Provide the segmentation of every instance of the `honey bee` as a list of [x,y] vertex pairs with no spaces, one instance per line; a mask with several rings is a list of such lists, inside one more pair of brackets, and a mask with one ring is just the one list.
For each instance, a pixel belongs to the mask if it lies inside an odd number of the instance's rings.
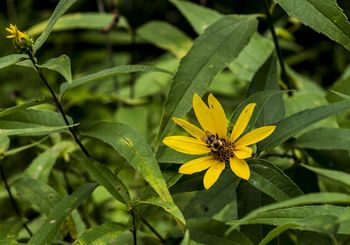
[[204,138],[204,142],[210,146],[212,151],[218,151],[223,145],[223,143],[221,139],[220,140],[217,134],[215,135],[207,131],[206,132],[206,136]]

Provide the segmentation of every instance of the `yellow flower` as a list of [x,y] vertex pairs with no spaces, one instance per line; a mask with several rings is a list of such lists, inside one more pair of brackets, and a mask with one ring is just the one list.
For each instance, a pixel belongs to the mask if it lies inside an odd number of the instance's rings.
[[22,53],[24,53],[31,52],[33,48],[33,40],[27,33],[19,31],[16,25],[10,24],[9,27],[6,28],[6,31],[10,34],[6,36],[6,38],[12,39],[14,45],[16,49],[17,49]]
[[239,177],[243,179],[248,180],[250,176],[250,169],[245,159],[251,158],[253,151],[250,146],[264,139],[273,133],[276,126],[266,126],[255,129],[247,133],[242,136],[254,111],[256,104],[252,103],[248,104],[241,112],[229,136],[227,131],[228,125],[224,110],[218,100],[211,94],[208,97],[208,107],[196,93],[193,98],[193,108],[198,121],[203,130],[181,118],[173,118],[173,121],[187,131],[193,137],[183,136],[168,136],[163,139],[163,143],[169,147],[179,152],[194,155],[207,155],[187,162],[180,167],[179,172],[183,174],[191,174],[202,171],[207,170],[204,177],[203,181],[205,189],[209,189],[218,179],[225,167],[226,162],[228,162],[232,171]]

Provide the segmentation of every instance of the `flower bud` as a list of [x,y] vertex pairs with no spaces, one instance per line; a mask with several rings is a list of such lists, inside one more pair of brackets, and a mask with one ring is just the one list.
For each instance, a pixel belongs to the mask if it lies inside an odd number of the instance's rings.
[[19,31],[16,25],[10,24],[9,27],[6,28],[6,30],[9,34],[6,38],[12,39],[14,47],[21,53],[30,53],[33,51],[33,47],[34,43],[32,38],[27,34],[27,33]]

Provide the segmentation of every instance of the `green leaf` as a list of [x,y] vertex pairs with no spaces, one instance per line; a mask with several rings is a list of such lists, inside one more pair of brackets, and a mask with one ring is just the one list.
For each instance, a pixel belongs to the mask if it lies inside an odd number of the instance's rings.
[[[172,205],[171,210],[175,210],[173,216],[177,217],[180,215],[176,212],[180,212],[174,203],[169,191],[166,183],[157,163],[156,159],[147,142],[144,138],[140,136],[137,132],[125,125],[120,123],[111,123],[102,122],[94,124],[86,131],[81,134],[98,139],[112,146],[150,185],[157,193],[160,196],[161,200]],[[185,224],[185,220],[182,216],[179,220],[182,224]]]
[[301,130],[310,125],[335,114],[343,110],[350,108],[350,101],[342,101],[322,106],[311,109],[308,109],[292,115],[277,123],[276,126],[277,126],[273,134],[258,144],[258,149],[261,151],[271,149],[279,145],[285,141],[293,136]]
[[[11,244],[12,241],[15,242],[18,234],[22,228],[23,226],[24,221],[13,219],[12,220],[2,221],[0,221],[0,244],[2,244],[7,245],[5,244],[11,245],[12,243]],[[16,244],[18,243],[13,243]]]
[[198,191],[194,197],[188,202],[184,208],[184,214],[186,219],[193,218],[202,217],[206,217],[210,218],[216,214],[224,208],[228,204],[236,200],[236,189],[239,183],[239,179],[234,176],[230,170],[224,172],[220,177],[216,184],[208,190]]
[[66,131],[68,127],[72,127],[78,124],[73,124],[69,126],[66,126],[60,114],[48,111],[43,111],[28,109],[18,111],[6,116],[1,117],[0,124],[0,135],[41,135],[56,132]]
[[[350,129],[340,128],[318,128],[307,132],[303,134],[299,137],[297,139],[293,144],[294,146],[302,148],[321,150],[350,150]],[[331,144],[328,142],[332,142]]]
[[[277,69],[277,59],[275,53],[272,53],[265,63],[262,65],[254,76],[249,86],[247,94],[251,95],[257,92],[267,90],[274,90],[279,91],[279,84],[278,86],[279,77]],[[282,98],[282,94],[278,94],[270,99],[266,104],[263,109],[262,113],[261,113],[257,122],[257,126],[260,126],[273,124],[282,119],[283,119],[285,112],[284,103]]]
[[[51,31],[59,31],[77,29],[99,30],[107,26],[112,23],[112,22],[115,17],[113,14],[103,13],[74,13],[70,14],[66,14],[60,17],[54,26]],[[43,21],[29,28],[26,32],[31,36],[35,36],[41,33],[44,29],[48,22],[49,21]]]
[[51,32],[54,26],[60,17],[78,0],[60,0],[53,13],[49,19],[46,26],[44,30],[39,37],[35,42],[34,47],[34,53],[36,53],[40,48],[46,40]]
[[55,71],[62,75],[68,83],[71,83],[72,82],[72,78],[70,61],[69,57],[65,55],[58,56],[60,57],[50,59],[43,64],[42,65],[38,65],[38,67],[43,68],[44,68]]
[[55,205],[60,201],[60,197],[56,191],[50,186],[39,180],[35,179],[29,177],[24,175],[24,176],[16,180],[13,184],[19,196],[37,207],[39,211],[47,216],[49,215]]
[[157,72],[166,73],[172,75],[172,73],[166,70],[159,68],[150,66],[142,65],[123,65],[116,67],[107,69],[88,75],[79,78],[74,80],[70,83],[66,82],[61,85],[60,90],[61,95],[62,95],[68,90],[76,87],[90,82],[107,78],[117,75],[123,74],[127,74],[137,72]]
[[257,20],[251,17],[225,16],[208,28],[195,42],[188,54],[182,59],[177,72],[174,77],[165,103],[163,109],[163,113],[160,127],[156,143],[156,147],[160,142],[169,132],[174,125],[171,119],[175,116],[180,117],[185,115],[191,109],[193,94],[197,93],[201,96],[206,90],[215,76],[223,70],[241,51],[245,47],[256,30]]
[[256,217],[261,214],[270,211],[278,209],[286,208],[291,207],[302,206],[310,204],[345,203],[345,204],[350,203],[350,195],[339,193],[326,192],[328,193],[312,193],[290,199],[288,200],[282,201],[261,207],[251,212],[243,218],[239,220],[228,222],[228,224],[232,225],[232,229],[236,228],[240,225],[245,224],[249,220]]
[[191,2],[178,0],[170,0],[171,3],[175,5],[178,9],[186,18],[192,26],[197,33],[199,34],[203,33],[206,28],[221,18],[222,16],[221,14],[212,9],[206,8],[200,5]]
[[350,50],[350,26],[348,21],[345,15],[342,10],[337,4],[336,0],[292,0],[294,1],[286,0],[273,0],[277,3],[291,16],[298,18],[301,22],[310,27],[316,31],[322,33],[326,35],[331,39],[339,43],[349,50]]
[[341,171],[324,169],[322,168],[313,167],[306,165],[302,164],[302,166],[315,173],[319,175],[327,178],[333,181],[339,182],[340,183],[350,188],[350,174],[345,173]]
[[106,188],[107,191],[115,198],[121,202],[130,205],[130,197],[129,193],[127,189],[123,183],[110,169],[96,161],[90,158],[88,158],[81,154],[74,154],[73,156],[79,161],[83,168],[87,170],[94,180],[95,180],[101,185]]
[[0,58],[0,69],[16,64],[18,62],[28,58],[28,55],[22,54],[12,54]]
[[116,238],[121,234],[129,229],[129,227],[123,224],[115,222],[105,222],[105,223],[99,226],[90,229],[81,234],[77,240],[72,244],[75,245],[92,245],[109,244]]
[[21,104],[8,108],[0,110],[0,118],[22,110],[28,108],[38,105],[47,103],[49,101],[45,98],[41,98],[43,99],[37,99],[27,102]]
[[277,201],[282,201],[287,200],[291,198],[299,196],[303,194],[297,185],[286,175],[278,168],[271,163],[265,160],[259,159],[248,159],[249,166],[251,170],[251,176],[249,179],[249,183],[261,191],[267,194]]
[[277,227],[269,232],[263,239],[264,240],[260,241],[259,245],[265,245],[267,244],[275,238],[279,236],[280,234],[289,229],[293,228],[297,226],[296,224],[287,224]]
[[50,174],[52,169],[58,158],[62,153],[66,152],[71,149],[72,150],[76,149],[75,148],[75,144],[71,141],[60,141],[52,147],[37,155],[35,158],[27,168],[24,172],[24,174],[25,174],[31,177],[31,178],[40,180],[45,183],[47,183]]
[[40,245],[51,244],[55,238],[61,226],[72,211],[76,208],[86,199],[90,196],[93,191],[98,185],[94,183],[88,183],[81,186],[69,196],[66,197],[56,204],[53,210],[50,214],[48,218],[47,222],[45,222],[33,236],[30,240],[28,244],[33,245]]
[[195,220],[188,220],[188,228],[190,231],[190,235],[193,240],[202,244],[210,244],[233,245],[252,245],[253,243],[243,234],[237,231],[233,231],[226,236],[225,233],[230,227],[218,221],[213,220],[201,219],[197,219]]
[[176,205],[173,204],[175,203],[171,200],[172,201],[167,201],[163,200],[158,197],[151,197],[144,200],[137,200],[135,204],[135,205],[146,204],[157,206],[162,208],[167,212],[172,215],[175,219],[182,222],[182,223],[186,223],[185,222],[183,215]]
[[176,56],[176,57],[181,58],[186,54],[192,45],[192,40],[184,33],[176,27],[166,22],[162,21],[151,21],[138,28],[137,34],[140,38],[145,40],[151,43],[160,48],[167,50]]

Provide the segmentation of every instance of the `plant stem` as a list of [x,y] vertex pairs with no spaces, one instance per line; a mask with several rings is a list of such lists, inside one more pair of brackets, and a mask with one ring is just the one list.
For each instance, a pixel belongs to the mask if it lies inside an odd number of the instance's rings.
[[[281,51],[276,33],[274,28],[272,19],[270,14],[269,9],[267,2],[267,0],[261,0],[263,3],[264,8],[266,15],[268,26],[272,35],[273,40],[275,47],[277,55],[281,70],[281,76],[284,81],[285,81],[286,85],[289,90],[293,89],[293,87],[289,78],[287,75],[286,71],[285,66],[281,52]],[[291,92],[288,92],[289,95],[291,95]]]
[[[28,54],[31,61],[35,69],[43,82],[50,92],[55,104],[63,118],[64,121],[67,126],[71,126],[65,113],[63,107],[59,101],[53,90],[46,79],[45,78],[39,68],[32,53],[29,52]],[[90,157],[90,154],[81,142],[78,137],[74,131],[75,130],[71,127],[68,128],[74,139],[84,154],[88,157]]]
[[[9,196],[11,204],[17,215],[20,219],[22,217],[16,201],[14,198],[7,180],[4,169],[3,168],[1,164],[0,166],[0,173],[2,178],[4,182],[5,188]],[[27,225],[27,224],[24,223],[23,226],[30,236],[34,235],[33,234]]]
[[136,218],[135,214],[134,209],[131,209],[132,220],[133,226],[132,232],[133,236],[134,245],[137,245],[137,231],[136,222]]
[[142,219],[142,222],[156,235],[162,243],[165,243],[165,241],[162,237],[145,219]]

